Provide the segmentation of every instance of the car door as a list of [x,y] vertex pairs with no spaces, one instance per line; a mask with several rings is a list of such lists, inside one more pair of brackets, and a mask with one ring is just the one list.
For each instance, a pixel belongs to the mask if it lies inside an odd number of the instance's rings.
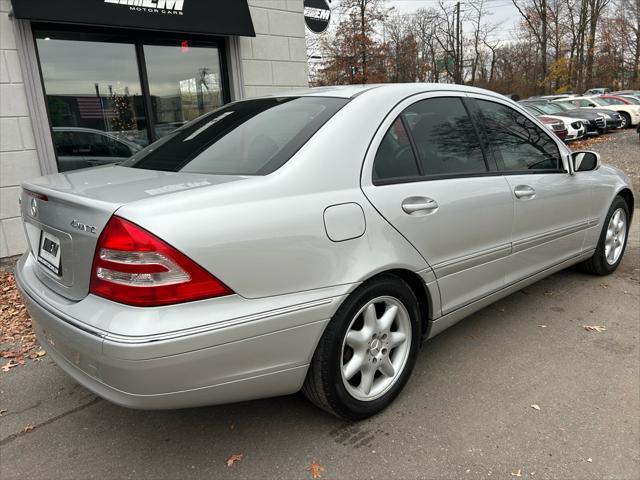
[[390,113],[379,129],[367,154],[361,182],[364,193],[377,210],[419,251],[432,268],[436,276],[441,295],[442,313],[446,314],[503,287],[510,248],[510,238],[513,215],[513,202],[509,186],[505,179],[490,170],[475,126],[460,94],[446,96],[431,93],[405,100]]
[[586,230],[589,226],[589,211],[591,188],[584,178],[570,173],[568,161],[569,150],[556,138],[509,104],[493,98],[477,98],[475,102],[483,119],[482,124],[498,168],[508,183],[515,202],[514,219],[511,239],[513,250],[507,276],[507,283],[512,283],[579,255],[582,251]]

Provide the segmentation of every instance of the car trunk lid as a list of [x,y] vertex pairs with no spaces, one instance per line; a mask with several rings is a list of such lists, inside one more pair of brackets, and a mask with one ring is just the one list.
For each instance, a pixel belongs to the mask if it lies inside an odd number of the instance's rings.
[[221,176],[184,173],[163,172],[114,166],[105,166],[43,177],[24,183],[21,198],[21,210],[30,251],[38,261],[37,276],[48,287],[71,301],[79,301],[88,294],[91,275],[91,269],[98,237],[113,214],[123,205],[152,197],[175,194],[180,191],[211,187],[218,184],[241,180],[242,176]]

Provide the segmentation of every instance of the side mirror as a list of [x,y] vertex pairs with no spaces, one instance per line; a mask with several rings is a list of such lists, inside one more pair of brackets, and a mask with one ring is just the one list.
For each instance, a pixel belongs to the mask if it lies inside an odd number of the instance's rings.
[[600,168],[601,162],[600,156],[598,153],[590,151],[576,151],[571,154],[571,160],[573,164],[574,173],[575,172],[593,171]]

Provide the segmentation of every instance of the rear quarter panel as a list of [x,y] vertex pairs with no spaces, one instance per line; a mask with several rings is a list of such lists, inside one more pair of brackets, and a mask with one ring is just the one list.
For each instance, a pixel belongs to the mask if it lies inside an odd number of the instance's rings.
[[[397,95],[379,95],[375,103],[361,98],[354,99],[338,113],[286,164],[271,175],[251,178],[240,182],[134,202],[121,208],[118,214],[146,228],[186,254],[224,282],[238,294],[248,298],[258,298],[363,281],[378,272],[393,268],[402,268],[417,272],[429,267],[413,247],[372,208],[360,189],[360,174],[365,152],[376,129],[386,114],[397,101]],[[334,242],[328,239],[322,215],[328,206],[356,202],[363,210],[367,229],[361,237],[341,242]]]

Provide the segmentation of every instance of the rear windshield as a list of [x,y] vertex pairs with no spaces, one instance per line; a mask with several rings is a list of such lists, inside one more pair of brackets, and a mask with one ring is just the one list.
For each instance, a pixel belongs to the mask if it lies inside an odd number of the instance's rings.
[[249,100],[230,104],[187,124],[139,152],[120,165],[128,167],[163,171],[231,175],[266,175],[273,172],[289,160],[348,100],[339,98],[315,97],[284,97]]

